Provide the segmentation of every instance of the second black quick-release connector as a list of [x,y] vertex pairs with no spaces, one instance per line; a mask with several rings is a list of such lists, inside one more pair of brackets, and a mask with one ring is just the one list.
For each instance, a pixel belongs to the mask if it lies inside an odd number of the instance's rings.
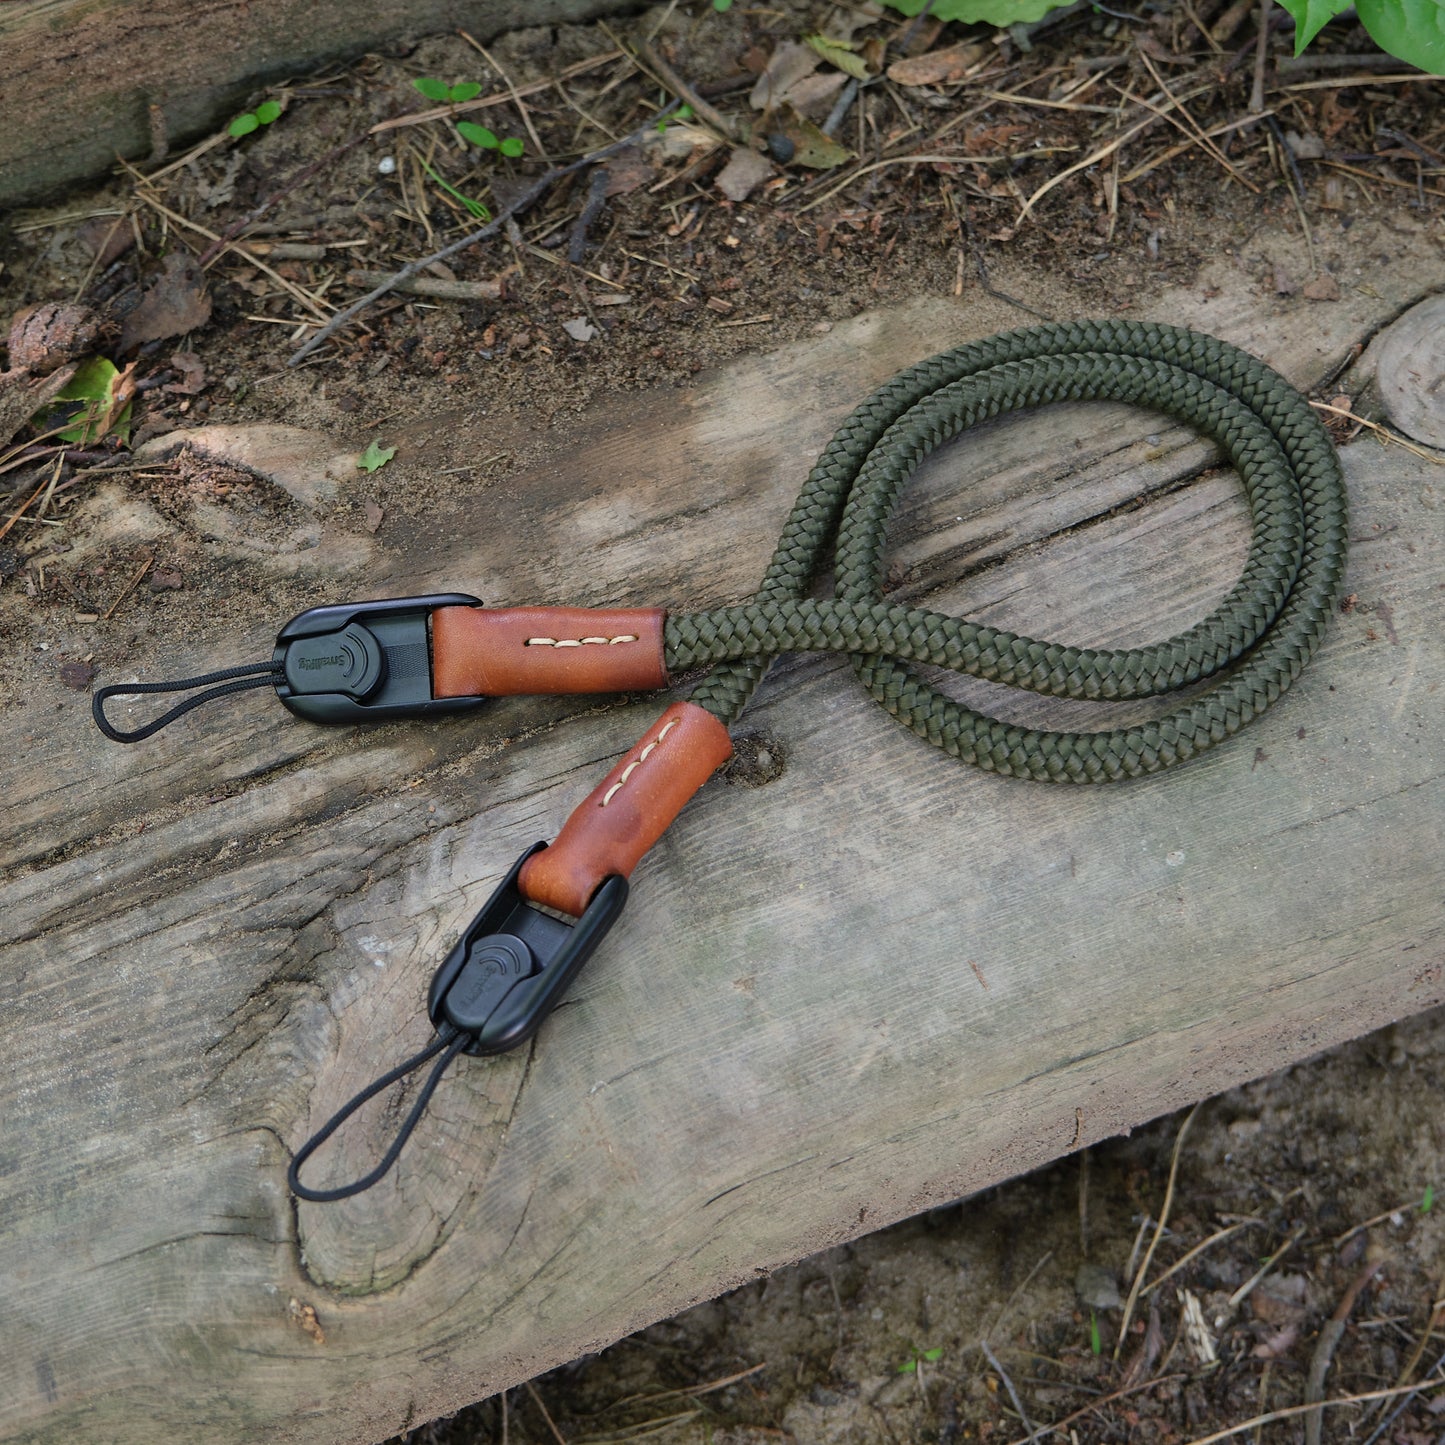
[[[612,875],[601,883],[580,918],[570,925],[530,904],[520,891],[519,879],[524,863],[546,845],[538,842],[519,858],[434,974],[428,996],[428,1012],[436,1033],[429,1044],[357,1093],[296,1151],[288,1170],[288,1185],[297,1197],[317,1203],[346,1199],[371,1187],[391,1169],[444,1074],[459,1054],[498,1054],[528,1041],[562,999],[569,985],[620,914],[628,896],[627,878]],[[406,1118],[377,1165],[350,1183],[321,1188],[302,1184],[300,1169],[349,1117],[369,1100],[434,1058],[434,1063]]]
[[468,1037],[466,1053],[496,1054],[516,1047],[532,1036],[565,995],[570,984],[620,914],[628,897],[628,880],[616,875],[604,879],[579,919],[570,924],[532,905],[521,893],[518,879],[525,862],[546,845],[539,843],[528,849],[511,869],[434,974],[429,991],[428,1012],[434,1027],[452,1026]]

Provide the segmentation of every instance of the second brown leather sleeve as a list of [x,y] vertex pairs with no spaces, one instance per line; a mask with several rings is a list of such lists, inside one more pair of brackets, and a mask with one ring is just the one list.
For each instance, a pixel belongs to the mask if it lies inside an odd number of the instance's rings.
[[519,877],[520,892],[526,898],[580,918],[601,881],[612,875],[627,876],[700,786],[733,754],[728,730],[720,720],[695,704],[683,702],[672,704],[569,818],[554,843],[528,859]]

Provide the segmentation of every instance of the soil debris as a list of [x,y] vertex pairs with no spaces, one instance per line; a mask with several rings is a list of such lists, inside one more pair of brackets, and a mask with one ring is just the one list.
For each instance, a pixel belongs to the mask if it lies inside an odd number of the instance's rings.
[[210,319],[212,306],[200,268],[186,254],[173,252],[165,260],[160,271],[144,289],[135,307],[125,315],[121,323],[118,350],[124,354],[147,342],[162,340],[196,331]]

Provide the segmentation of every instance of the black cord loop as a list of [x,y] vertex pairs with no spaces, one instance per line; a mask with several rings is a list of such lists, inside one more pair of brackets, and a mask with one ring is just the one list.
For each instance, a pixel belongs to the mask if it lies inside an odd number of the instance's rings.
[[[254,688],[276,685],[285,673],[281,663],[269,662],[223,669],[192,678],[165,682],[110,685],[97,690],[92,697],[92,714],[97,727],[107,738],[120,743],[134,743],[149,737],[186,713],[208,701]],[[104,703],[111,697],[185,691],[194,688],[207,688],[176,705],[150,723],[132,731],[116,729],[105,716]]]
[[[289,1166],[287,1177],[289,1188],[298,1198],[313,1202],[331,1202],[350,1197],[372,1187],[391,1169],[425,1109],[444,1072],[471,1041],[472,1036],[443,1023],[434,1040],[423,1050],[407,1059],[355,1095],[296,1152]],[[410,1112],[381,1160],[370,1172],[349,1184],[329,1189],[314,1189],[300,1183],[299,1172],[306,1161],[349,1117],[374,1096],[443,1051],[443,1055],[428,1076]]]

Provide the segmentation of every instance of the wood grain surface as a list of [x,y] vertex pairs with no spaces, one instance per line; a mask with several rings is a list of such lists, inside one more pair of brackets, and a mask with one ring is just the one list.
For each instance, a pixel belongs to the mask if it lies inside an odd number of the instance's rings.
[[[1442,1000],[1442,508],[1438,470],[1367,440],[1348,448],[1354,601],[1294,691],[1241,736],[1184,769],[1105,789],[1037,786],[970,771],[924,745],[873,707],[838,657],[786,658],[735,730],[774,761],[710,783],[636,873],[629,909],[533,1045],[511,1057],[457,1064],[393,1174],[354,1201],[296,1207],[283,1185],[288,1154],[353,1091],[428,1038],[421,1006],[431,970],[520,851],[546,837],[663,707],[662,699],[513,699],[443,723],[325,731],[298,723],[261,692],[125,749],[91,731],[83,697],[54,688],[0,715],[5,946],[0,954],[0,1437],[133,1442],[204,1425],[206,1441],[368,1441],[458,1407],[787,1261],[992,1183]],[[368,591],[470,590],[497,604],[715,605],[750,593],[807,464],[850,405],[905,363],[992,327],[982,313],[931,301],[859,318],[814,341],[730,366],[695,389],[607,404],[540,465],[488,490],[484,528],[469,494],[426,535],[372,553]],[[1125,407],[1080,404],[1001,421],[930,458],[896,519],[895,593],[1072,643],[1113,645],[1165,635],[1204,614],[1242,564],[1248,528],[1236,481],[1182,430]],[[1320,380],[1412,295],[1265,309],[1244,285],[1205,301],[1196,289],[1151,309],[1250,347],[1303,386]],[[222,646],[176,633],[133,664],[151,678],[265,653],[280,618],[261,617]],[[346,1178],[366,1167],[396,1125],[396,1108],[372,1107],[309,1178]],[[1123,712],[1007,697],[1007,715],[1075,723]],[[338,601],[358,585],[344,567],[327,584]]]

